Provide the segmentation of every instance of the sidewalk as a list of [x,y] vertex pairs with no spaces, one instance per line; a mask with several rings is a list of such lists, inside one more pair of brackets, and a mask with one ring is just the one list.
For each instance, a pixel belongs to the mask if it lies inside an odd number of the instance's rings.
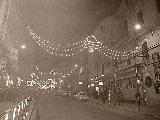
[[[141,105],[140,110],[140,112],[139,112],[137,104],[133,104],[123,103],[122,106],[113,106],[113,104],[109,104],[106,102],[107,103],[103,105],[110,107],[114,109],[125,110],[123,111],[133,112],[138,114],[142,114],[156,118],[160,119],[160,105],[154,105],[156,106],[150,105]],[[103,100],[97,99],[91,99],[88,101],[94,103],[99,104],[103,104],[102,101]]]

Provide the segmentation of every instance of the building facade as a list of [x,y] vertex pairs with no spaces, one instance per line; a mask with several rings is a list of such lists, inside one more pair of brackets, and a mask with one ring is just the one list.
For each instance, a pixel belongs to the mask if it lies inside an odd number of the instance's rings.
[[[92,34],[106,46],[113,49],[118,50],[125,52],[139,50],[139,53],[124,60],[116,60],[112,59],[110,60],[104,59],[95,53],[90,60],[92,67],[91,73],[89,73],[89,77],[92,78],[97,76],[101,76],[94,80],[90,81],[90,85],[88,89],[92,89],[94,88],[90,88],[91,83],[95,83],[94,90],[96,90],[96,87],[108,90],[107,95],[109,101],[114,101],[114,97],[117,93],[114,91],[122,90],[124,99],[127,101],[136,101],[136,93],[139,92],[144,103],[153,104],[157,104],[160,102],[159,89],[160,89],[159,80],[160,80],[159,75],[160,58],[159,56],[160,52],[159,25],[159,16],[160,0],[122,0],[121,4],[119,8],[115,14],[101,22],[95,29]],[[102,88],[100,85],[96,83],[101,81],[104,83]],[[139,25],[140,27],[138,30],[135,25]],[[103,77],[100,75],[106,75]],[[147,47],[144,46],[147,45]]]

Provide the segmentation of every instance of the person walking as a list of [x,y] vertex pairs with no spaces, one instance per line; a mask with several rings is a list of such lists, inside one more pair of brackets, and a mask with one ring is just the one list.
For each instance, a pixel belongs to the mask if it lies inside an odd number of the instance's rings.
[[105,104],[106,96],[105,91],[102,91],[102,98],[103,104]]
[[117,94],[117,101],[119,106],[122,106],[123,98],[123,93],[120,87]]

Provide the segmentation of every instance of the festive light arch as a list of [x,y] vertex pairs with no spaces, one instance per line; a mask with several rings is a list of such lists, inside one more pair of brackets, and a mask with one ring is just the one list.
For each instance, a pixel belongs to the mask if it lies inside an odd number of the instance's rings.
[[53,75],[53,76],[57,75],[63,77],[70,76],[77,68],[78,70],[78,66],[76,63],[73,68],[69,71],[68,71],[65,73],[59,72],[55,69],[53,69],[48,72],[43,72],[38,68],[40,67],[36,66],[36,69],[39,74],[44,75]]
[[73,56],[80,53],[86,51],[90,51],[88,52],[93,53],[95,51],[99,53],[101,55],[107,58],[116,59],[127,59],[132,56],[133,56],[139,52],[140,50],[139,46],[137,49],[136,49],[132,51],[126,51],[122,52],[115,50],[113,50],[109,48],[108,47],[103,45],[100,41],[98,41],[96,37],[93,35],[88,36],[87,38],[81,41],[71,44],[64,45],[53,43],[47,40],[43,40],[28,26],[29,33],[30,35],[34,40],[37,44],[37,45],[41,47],[47,52],[50,54],[60,56],[64,56],[68,57]]

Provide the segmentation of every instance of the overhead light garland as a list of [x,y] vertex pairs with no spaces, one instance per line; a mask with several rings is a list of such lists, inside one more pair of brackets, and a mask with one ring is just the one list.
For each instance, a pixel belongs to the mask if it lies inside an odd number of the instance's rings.
[[64,45],[53,43],[47,40],[43,40],[28,26],[29,33],[30,35],[34,40],[37,44],[37,45],[41,47],[47,52],[50,54],[60,56],[69,56],[67,57],[73,56],[81,52],[88,51],[91,53],[93,53],[95,51],[97,52],[106,58],[117,59],[127,59],[132,56],[133,56],[139,52],[140,50],[139,46],[137,49],[136,49],[132,51],[126,51],[122,52],[115,50],[113,50],[109,48],[108,47],[103,45],[100,41],[98,41],[96,37],[92,35],[88,36],[87,38],[81,41],[71,44]]
[[10,75],[9,74],[5,69],[3,70],[2,71],[2,75],[4,75],[0,77],[3,77],[1,78],[5,80],[5,87],[9,87],[9,89],[12,85],[13,87],[13,84],[14,78]]
[[58,82],[59,80],[60,85],[63,80],[61,78],[55,79],[40,80],[40,79],[35,73],[31,73],[31,80],[28,80],[27,82],[27,86],[33,87],[37,86],[38,89],[46,89],[51,88],[51,89],[55,88],[55,85],[59,83]]
[[105,75],[102,74],[102,75],[97,76],[93,77],[89,80],[94,81],[95,81],[105,76]]
[[1,87],[8,87],[6,88],[17,87],[18,88],[19,87],[23,84],[21,83],[24,83],[24,80],[22,78],[18,77],[16,78],[9,74],[6,69],[3,69],[1,70],[2,76],[0,76],[2,83],[3,86]]
[[79,65],[75,64],[72,70],[65,72],[67,73],[57,72],[57,71],[53,69],[48,72],[42,72],[38,67],[37,65],[36,68],[36,69],[39,74],[44,75],[53,75],[53,76],[57,75],[63,77],[69,76],[79,67],[77,66]]

